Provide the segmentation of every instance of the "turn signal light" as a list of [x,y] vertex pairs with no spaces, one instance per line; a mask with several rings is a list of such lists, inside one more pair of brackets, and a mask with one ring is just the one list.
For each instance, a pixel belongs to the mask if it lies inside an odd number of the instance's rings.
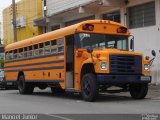
[[96,57],[99,58],[100,58],[100,54],[97,54]]
[[93,31],[94,31],[94,25],[90,24],[87,24],[83,25],[82,29],[84,30]]

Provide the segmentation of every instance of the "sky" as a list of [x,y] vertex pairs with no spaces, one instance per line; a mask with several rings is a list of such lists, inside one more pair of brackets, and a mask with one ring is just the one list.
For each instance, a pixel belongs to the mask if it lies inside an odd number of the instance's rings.
[[[1,27],[1,29],[3,24],[2,21],[3,23],[2,19],[3,21],[2,15],[3,17],[2,13],[3,9],[4,9],[12,4],[12,0],[0,0],[0,22],[2,23]],[[15,0],[17,2],[21,0]],[[3,31],[2,28],[1,31]]]

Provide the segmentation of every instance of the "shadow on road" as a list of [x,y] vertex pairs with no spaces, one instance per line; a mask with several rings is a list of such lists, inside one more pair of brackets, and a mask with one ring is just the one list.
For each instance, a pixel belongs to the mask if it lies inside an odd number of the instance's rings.
[[[41,97],[53,98],[67,100],[72,100],[83,101],[83,100],[80,94],[76,93],[60,93],[55,94],[51,93],[49,89],[42,91],[44,90],[39,90],[35,89],[34,94],[33,92],[32,96]],[[106,93],[101,93],[99,96],[99,97],[96,102],[117,102],[134,101],[142,101],[140,100],[136,100],[132,98],[131,97],[129,93],[127,92],[123,93],[116,93],[112,94]],[[157,99],[158,97],[160,100],[160,94],[159,90],[160,86],[150,86],[149,89],[149,91],[147,96],[145,100]],[[7,90],[0,90],[3,91],[1,92],[6,91],[6,94],[15,94],[19,95],[18,89],[17,91],[10,92],[10,89],[7,93]],[[28,95],[26,96],[30,96],[32,95]]]
[[[54,94],[47,92],[34,92],[33,94],[34,96],[38,96],[42,97],[42,96],[46,97],[57,98],[69,100],[75,100],[80,101],[78,100],[82,101],[83,100],[80,94],[76,93],[75,94],[73,93],[66,93]],[[125,92],[124,95],[113,94],[109,94],[105,93],[106,94],[99,94],[99,96],[96,102],[112,102],[116,101],[114,102],[121,101],[136,101],[136,100],[131,98],[128,94],[128,97]]]

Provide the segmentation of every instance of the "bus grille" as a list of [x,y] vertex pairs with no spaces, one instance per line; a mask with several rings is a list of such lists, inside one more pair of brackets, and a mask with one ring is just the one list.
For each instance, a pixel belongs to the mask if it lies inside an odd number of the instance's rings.
[[142,74],[142,58],[141,56],[127,55],[117,55],[113,54],[115,55],[110,55],[110,73],[113,74]]

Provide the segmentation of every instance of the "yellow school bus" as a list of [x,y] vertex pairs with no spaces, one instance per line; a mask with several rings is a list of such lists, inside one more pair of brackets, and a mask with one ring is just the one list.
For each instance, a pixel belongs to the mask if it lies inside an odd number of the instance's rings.
[[[20,94],[29,94],[33,93],[34,88],[39,87],[40,89],[44,89],[49,86],[53,92],[57,92],[61,90],[72,92],[80,92],[84,100],[89,101],[94,101],[97,99],[99,92],[112,92],[129,91],[132,97],[137,99],[141,99],[145,97],[148,91],[148,84],[151,80],[149,64],[149,60],[146,60],[142,54],[133,51],[133,38],[130,34],[129,30],[124,26],[118,23],[112,21],[102,20],[88,20],[80,23],[57,30],[21,41],[6,46],[5,51],[6,58],[5,67],[5,78],[8,84],[17,84]],[[120,90],[110,90],[108,89],[113,86],[117,86],[121,88]],[[131,44],[129,46],[129,40]]]

